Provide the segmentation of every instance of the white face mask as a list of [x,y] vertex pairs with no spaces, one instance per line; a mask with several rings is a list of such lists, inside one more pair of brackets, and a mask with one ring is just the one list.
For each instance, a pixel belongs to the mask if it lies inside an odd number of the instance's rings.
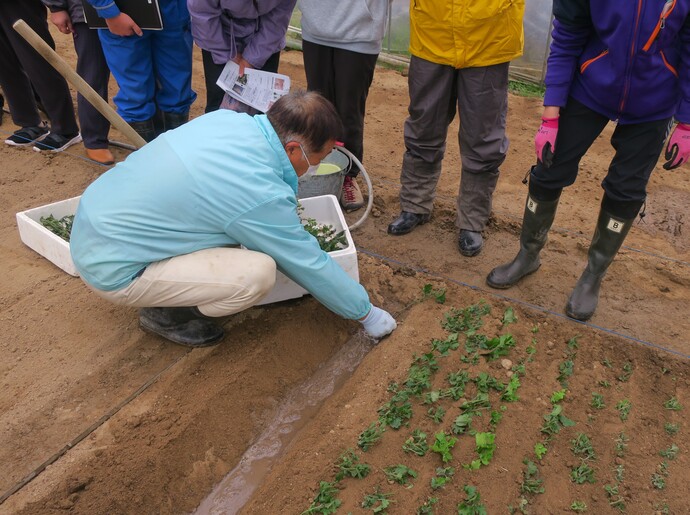
[[316,172],[319,166],[319,164],[315,165],[311,165],[311,164],[306,153],[300,143],[300,148],[303,154],[303,156],[305,160],[308,164],[309,165],[307,171],[301,176],[304,177],[310,177],[316,174]]

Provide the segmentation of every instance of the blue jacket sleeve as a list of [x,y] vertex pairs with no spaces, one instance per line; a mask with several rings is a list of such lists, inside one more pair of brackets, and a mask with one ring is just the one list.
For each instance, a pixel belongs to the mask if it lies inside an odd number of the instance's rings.
[[119,9],[113,0],[84,0],[89,2],[96,10],[98,14],[102,18],[112,18],[119,15],[121,11]]
[[264,253],[272,257],[281,271],[305,289],[330,310],[347,319],[360,319],[367,315],[371,307],[368,295],[364,288],[350,277],[327,253],[321,250],[317,241],[302,226],[293,201],[286,197],[276,197],[229,222],[225,230],[228,235],[249,249]]
[[259,68],[263,67],[268,58],[276,52],[282,50],[289,22],[297,0],[282,0],[277,7],[259,17],[259,29],[251,38],[248,42],[242,54],[243,58],[247,61],[255,68]]
[[578,60],[586,45],[593,29],[588,0],[554,0],[554,25],[550,53],[547,63],[547,71],[545,79],[546,89],[544,100],[544,106],[555,106],[562,107],[566,105],[571,85],[577,70]]
[[681,45],[680,64],[678,70],[681,97],[675,117],[678,121],[686,124],[690,124],[690,16],[688,16],[679,34]]

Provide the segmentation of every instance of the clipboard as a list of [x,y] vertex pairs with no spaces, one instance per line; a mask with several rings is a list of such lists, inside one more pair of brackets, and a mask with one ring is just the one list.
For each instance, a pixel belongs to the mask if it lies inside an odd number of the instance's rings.
[[[163,25],[158,0],[115,0],[115,3],[121,12],[128,14],[141,29],[148,30],[163,30]],[[85,20],[89,28],[96,29],[108,28],[105,19],[100,17],[95,8],[86,0],[82,0]]]

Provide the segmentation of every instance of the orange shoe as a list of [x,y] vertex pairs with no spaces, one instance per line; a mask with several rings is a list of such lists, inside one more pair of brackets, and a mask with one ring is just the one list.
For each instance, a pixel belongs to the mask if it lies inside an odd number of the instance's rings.
[[85,151],[88,158],[98,163],[105,165],[110,165],[114,164],[115,158],[108,148],[102,149],[90,149],[86,148]]

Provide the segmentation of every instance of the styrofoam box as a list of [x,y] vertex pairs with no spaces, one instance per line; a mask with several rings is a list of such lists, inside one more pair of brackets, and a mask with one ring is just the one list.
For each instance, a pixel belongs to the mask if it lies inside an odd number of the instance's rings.
[[16,218],[21,240],[29,247],[72,276],[79,275],[70,256],[69,243],[64,240],[43,226],[40,222],[41,217],[52,215],[56,219],[75,214],[81,197],[72,198],[17,213]]
[[[357,256],[355,245],[337,199],[333,194],[313,197],[304,198],[299,201],[303,208],[302,217],[315,219],[317,223],[331,225],[338,232],[344,231],[347,241],[347,247],[340,250],[329,252],[329,256],[351,277],[359,283],[359,276]],[[272,291],[257,304],[262,305],[300,297],[308,293],[306,290],[280,272],[277,272],[276,282]]]
[[[52,215],[58,219],[64,216],[76,213],[80,196],[17,213],[16,218],[21,240],[32,249],[72,276],[79,276],[71,258],[68,242],[51,232],[40,223],[40,217]],[[300,202],[303,208],[303,217],[312,218],[319,223],[333,226],[336,232],[345,231],[347,247],[337,251],[330,252],[329,256],[339,264],[350,277],[359,282],[357,251],[336,197],[332,195],[326,195],[301,199]],[[300,297],[308,292],[278,271],[274,288],[258,305],[267,304]]]

